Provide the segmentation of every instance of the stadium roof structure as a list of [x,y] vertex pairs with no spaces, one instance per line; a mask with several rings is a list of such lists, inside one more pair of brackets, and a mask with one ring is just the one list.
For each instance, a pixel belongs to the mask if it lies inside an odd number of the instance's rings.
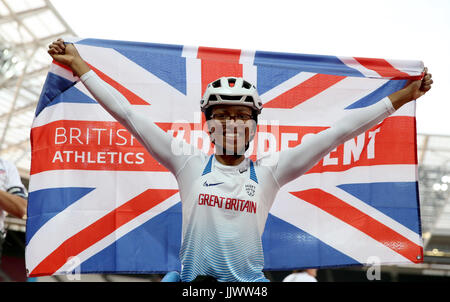
[[421,216],[422,230],[424,241],[425,250],[430,250],[438,254],[444,253],[450,258],[450,136],[420,134],[417,136],[419,172],[419,185]]
[[73,31],[48,0],[0,0],[0,156],[11,161],[16,164],[22,177],[28,178],[30,166],[30,130],[39,96],[52,59],[47,54],[48,44],[59,37],[64,36],[75,36]]

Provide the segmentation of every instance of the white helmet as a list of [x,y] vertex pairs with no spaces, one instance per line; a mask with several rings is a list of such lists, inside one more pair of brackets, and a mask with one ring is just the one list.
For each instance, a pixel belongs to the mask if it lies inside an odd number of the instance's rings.
[[221,78],[212,82],[208,85],[200,104],[203,112],[208,108],[215,105],[241,105],[250,107],[255,110],[260,114],[262,109],[262,103],[255,86],[241,78],[235,77],[221,77]]

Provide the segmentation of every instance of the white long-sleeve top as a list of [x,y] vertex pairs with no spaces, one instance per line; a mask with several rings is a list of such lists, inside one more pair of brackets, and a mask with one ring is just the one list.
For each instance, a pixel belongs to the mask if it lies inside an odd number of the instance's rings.
[[302,141],[301,145],[279,152],[276,161],[259,160],[254,162],[247,158],[236,166],[226,166],[217,161],[214,156],[209,156],[191,146],[191,151],[181,154],[172,152],[173,137],[161,129],[139,111],[134,109],[118,91],[100,79],[92,70],[81,76],[81,80],[98,102],[116,119],[136,137],[152,156],[174,174],[178,183],[182,204],[182,241],[180,253],[182,281],[191,281],[199,275],[209,275],[215,277],[220,281],[265,281],[263,272],[264,260],[261,239],[269,211],[281,186],[305,173],[337,146],[346,141],[369,129],[395,111],[388,97],[361,110],[333,126]]
[[[0,190],[4,191],[11,194],[16,195],[25,199],[27,199],[27,191],[22,182],[18,171],[15,165],[7,160],[0,158]],[[0,236],[2,236],[1,232],[4,231],[4,221],[6,216],[6,212],[5,212],[0,205]]]

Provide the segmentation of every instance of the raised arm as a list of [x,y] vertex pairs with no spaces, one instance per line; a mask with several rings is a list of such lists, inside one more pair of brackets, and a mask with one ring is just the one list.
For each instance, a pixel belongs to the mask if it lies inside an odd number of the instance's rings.
[[89,91],[103,108],[108,111],[111,115],[136,137],[156,160],[169,169],[172,173],[177,174],[179,170],[184,164],[188,157],[189,153],[185,155],[181,154],[175,155],[172,151],[172,147],[173,137],[165,132],[156,125],[146,116],[132,107],[124,96],[111,86],[99,78],[84,61],[81,57],[73,44],[64,44],[64,40],[60,39],[50,44],[48,53],[57,61],[70,67],[75,75],[78,76]]
[[277,165],[273,169],[274,176],[280,186],[281,186],[305,173],[337,146],[354,137],[368,130],[383,120],[403,105],[424,95],[431,87],[432,82],[431,75],[427,73],[427,69],[424,69],[425,75],[422,80],[414,81],[406,87],[396,92],[376,103],[365,108],[359,110],[349,117],[339,121],[331,127],[317,134],[309,136],[298,146],[281,152],[279,158]]

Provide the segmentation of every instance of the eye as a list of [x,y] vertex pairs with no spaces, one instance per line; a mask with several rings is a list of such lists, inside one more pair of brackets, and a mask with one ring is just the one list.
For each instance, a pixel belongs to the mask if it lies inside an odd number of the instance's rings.
[[237,118],[245,121],[251,119],[251,116],[247,114],[239,114],[238,113]]
[[222,120],[226,119],[229,116],[223,113],[215,113],[217,114],[213,114],[212,117],[213,119]]

